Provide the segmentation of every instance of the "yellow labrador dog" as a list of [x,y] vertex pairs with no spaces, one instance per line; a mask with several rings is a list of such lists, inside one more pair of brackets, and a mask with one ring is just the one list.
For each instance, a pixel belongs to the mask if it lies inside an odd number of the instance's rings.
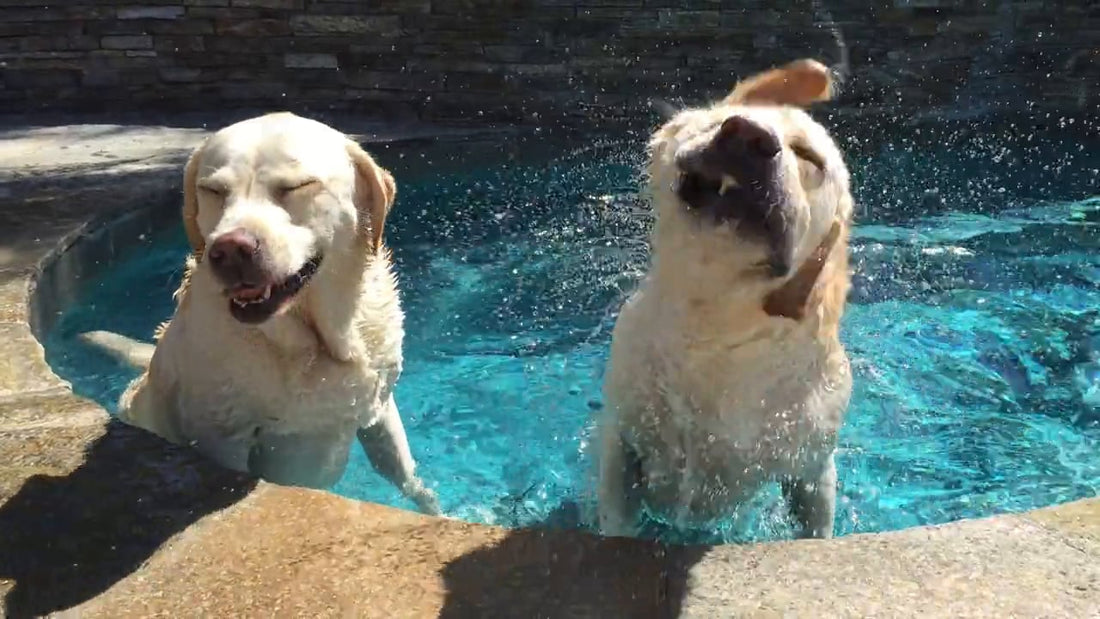
[[599,424],[598,512],[601,531],[618,537],[635,534],[643,507],[678,526],[699,526],[728,515],[769,480],[779,480],[804,537],[828,537],[832,535],[837,479],[833,455],[851,390],[850,365],[837,333],[849,286],[847,243],[853,208],[847,167],[835,142],[802,108],[832,95],[828,68],[812,60],[800,60],[741,81],[727,98],[711,106],[680,111],[655,133],[650,143],[649,188],[656,212],[650,272],[623,308],[615,326],[604,387],[606,407]]
[[403,316],[389,254],[383,243],[383,225],[395,196],[395,180],[357,144],[329,126],[288,113],[274,113],[243,121],[218,131],[193,153],[185,168],[183,218],[187,236],[194,251],[177,298],[177,313],[158,331],[156,348],[104,332],[85,334],[85,339],[146,370],[121,397],[120,418],[176,443],[189,444],[225,466],[288,485],[326,487],[336,482],[346,468],[352,437],[356,435],[374,467],[426,513],[439,513],[436,497],[414,474],[414,463],[392,392],[402,369]]

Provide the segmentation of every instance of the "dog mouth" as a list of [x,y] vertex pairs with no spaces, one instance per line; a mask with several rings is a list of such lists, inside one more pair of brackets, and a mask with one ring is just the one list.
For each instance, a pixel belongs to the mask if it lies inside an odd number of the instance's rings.
[[739,239],[762,243],[766,246],[766,260],[751,266],[756,270],[763,270],[772,277],[782,277],[789,273],[793,258],[793,201],[787,190],[782,154],[783,147],[774,130],[747,117],[734,115],[724,120],[712,139],[704,146],[677,155],[676,165],[679,169],[673,191],[690,212],[717,225],[733,225]]
[[280,282],[257,286],[244,283],[227,290],[226,294],[229,298],[229,309],[232,316],[240,322],[248,324],[257,324],[263,322],[288,305],[309,282],[318,270],[322,261],[322,256],[318,255],[311,258],[296,272]]
[[731,190],[742,189],[740,181],[730,174],[724,174],[717,178],[700,173],[682,171],[679,175],[674,188],[675,192],[688,207],[697,210],[710,212],[715,215],[724,215],[731,216],[733,213],[724,213],[721,211],[731,210],[737,203],[737,196]]
[[681,172],[676,180],[673,190],[690,212],[716,226],[731,226],[738,238],[746,241],[763,243],[767,249],[765,258],[747,266],[749,271],[771,278],[782,277],[789,273],[791,267],[790,222],[786,200],[781,190],[757,179],[753,179],[743,182],[732,174],[712,175],[693,172]]

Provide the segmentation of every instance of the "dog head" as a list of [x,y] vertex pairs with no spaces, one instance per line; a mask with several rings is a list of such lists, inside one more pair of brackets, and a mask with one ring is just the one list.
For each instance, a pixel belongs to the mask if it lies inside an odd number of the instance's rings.
[[185,168],[183,220],[199,268],[209,268],[223,287],[229,313],[242,323],[259,324],[289,307],[298,294],[323,267],[327,256],[359,252],[373,255],[381,251],[384,221],[395,197],[395,183],[391,174],[377,165],[355,142],[325,124],[288,113],[274,113],[239,122],[215,133],[192,154]]
[[[757,75],[738,84],[730,95],[711,107],[683,110],[662,126],[651,139],[650,188],[657,211],[654,245],[656,260],[668,259],[669,254],[689,255],[727,274],[719,280],[744,290],[759,289],[766,312],[800,319],[800,298],[809,295],[834,248],[846,243],[847,227],[852,213],[849,174],[840,151],[826,130],[800,108],[830,98],[832,85],[828,68],[812,60],[802,60]],[[676,269],[700,268],[700,264],[677,264]]]

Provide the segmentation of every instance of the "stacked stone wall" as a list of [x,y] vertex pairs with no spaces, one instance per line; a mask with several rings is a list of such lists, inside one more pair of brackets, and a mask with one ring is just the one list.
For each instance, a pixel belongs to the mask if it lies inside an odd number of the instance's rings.
[[1062,111],[1095,110],[1100,82],[1100,4],[1093,2],[895,0],[891,3],[848,0],[785,2],[710,0],[259,0],[53,0],[0,0],[0,111],[56,110],[97,112],[127,110],[195,111],[239,107],[329,110],[426,119],[532,121],[632,114],[654,97],[695,101],[722,92],[743,74],[806,54],[839,63],[844,48],[851,70],[840,105],[860,109],[1036,107]]

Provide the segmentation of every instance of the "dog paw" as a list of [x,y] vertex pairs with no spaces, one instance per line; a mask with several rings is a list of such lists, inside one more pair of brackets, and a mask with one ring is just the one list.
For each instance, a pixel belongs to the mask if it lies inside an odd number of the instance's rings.
[[439,503],[438,498],[435,492],[425,486],[421,480],[417,479],[406,484],[402,489],[405,495],[415,503],[420,511],[426,515],[439,516],[443,515]]

